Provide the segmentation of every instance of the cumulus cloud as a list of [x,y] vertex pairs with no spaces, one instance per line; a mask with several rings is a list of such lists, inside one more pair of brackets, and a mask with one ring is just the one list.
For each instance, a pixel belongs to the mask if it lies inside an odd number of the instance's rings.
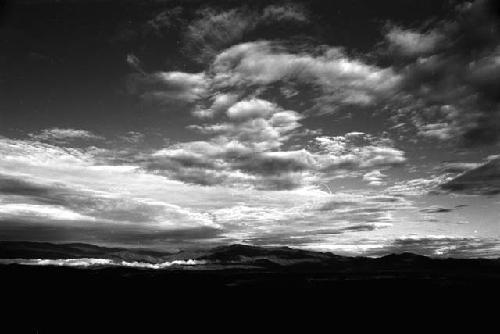
[[416,31],[408,29],[403,29],[394,25],[388,31],[385,36],[385,37],[388,42],[389,51],[401,54],[407,56],[421,56],[435,52],[439,48],[443,47],[445,42],[445,36],[438,30],[434,30],[423,32]]
[[367,105],[375,102],[387,96],[393,89],[399,81],[399,76],[390,68],[380,68],[374,65],[367,64],[360,60],[348,57],[342,49],[333,47],[318,51],[316,54],[303,52],[293,53],[280,44],[266,41],[258,41],[245,43],[233,46],[217,55],[211,68],[214,73],[214,85],[219,88],[230,87],[246,87],[254,85],[267,85],[279,82],[297,81],[303,84],[309,84],[319,88],[321,92],[317,98],[317,103],[322,106],[328,105],[333,109],[338,105]]
[[308,175],[293,174],[303,172],[298,168],[285,169],[293,164],[291,156],[286,157],[286,152],[277,152],[289,138],[297,134],[296,130],[301,126],[299,122],[301,116],[294,111],[284,110],[274,103],[259,99],[251,99],[237,102],[227,109],[226,122],[190,127],[195,130],[213,137],[207,141],[194,141],[175,144],[154,153],[145,167],[150,170],[160,171],[167,176],[187,182],[202,184],[250,185],[280,189],[285,189],[302,185]]
[[273,113],[278,108],[274,104],[268,101],[260,99],[251,99],[253,100],[241,101],[233,105],[227,110],[227,114],[230,119],[242,120],[256,118],[266,118]]
[[377,138],[368,134],[360,132],[351,132],[343,136],[329,137],[323,136],[315,138],[315,145],[318,149],[317,157],[322,169],[326,171],[333,169],[360,169],[376,167],[387,167],[399,165],[406,161],[404,152],[394,147],[390,140]]
[[238,100],[238,95],[229,93],[217,93],[211,97],[211,104],[208,108],[204,108],[199,106],[193,111],[193,115],[199,118],[211,118],[223,112],[224,112]]
[[[303,135],[299,130],[301,126],[299,122],[302,117],[294,111],[284,110],[277,105],[265,100],[255,98],[237,102],[227,109],[225,122],[190,127],[195,130],[213,137],[207,141],[194,141],[175,144],[156,152],[145,165],[147,169],[159,172],[166,176],[186,182],[206,185],[223,184],[227,186],[241,186],[280,190],[311,186],[325,182],[332,176],[341,177],[347,171],[365,170],[367,174],[372,168],[387,168],[403,164],[406,160],[403,151],[393,147],[393,143],[387,139],[382,139],[360,132],[351,132],[344,136],[330,137],[323,136],[312,139],[308,149],[291,150],[286,147],[291,138]],[[384,175],[378,174],[379,184]]]

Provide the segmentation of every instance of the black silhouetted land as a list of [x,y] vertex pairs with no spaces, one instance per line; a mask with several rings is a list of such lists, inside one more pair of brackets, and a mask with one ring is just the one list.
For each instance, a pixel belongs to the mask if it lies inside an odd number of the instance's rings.
[[[414,321],[440,315],[443,311],[455,314],[457,310],[474,305],[486,305],[483,300],[494,300],[500,285],[500,260],[476,259],[435,259],[410,253],[392,254],[380,258],[352,257],[287,248],[268,248],[239,245],[224,246],[211,249],[176,253],[164,253],[155,251],[100,247],[86,244],[58,244],[25,242],[0,242],[0,259],[7,259],[48,259],[103,258],[115,261],[140,261],[154,264],[177,259],[196,259],[202,263],[194,266],[174,266],[163,269],[153,269],[103,265],[90,267],[40,266],[13,264],[0,264],[0,276],[2,284],[2,305],[7,307],[10,314],[28,321],[29,325],[44,323],[51,325],[74,318],[86,325],[94,325],[93,318],[81,319],[81,315],[90,313],[112,323],[123,325],[138,316],[147,319],[146,324],[165,329],[163,321],[179,321],[218,328],[224,324],[264,324],[260,319],[271,319],[276,323],[293,327],[293,322],[306,316],[308,324],[320,320],[329,321],[340,313],[359,320],[358,313],[377,315],[378,322],[388,315],[388,311],[401,313]],[[372,325],[360,321],[363,326]]]

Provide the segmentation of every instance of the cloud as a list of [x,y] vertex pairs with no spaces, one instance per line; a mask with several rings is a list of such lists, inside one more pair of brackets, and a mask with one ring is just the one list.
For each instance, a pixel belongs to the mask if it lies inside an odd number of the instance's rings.
[[177,103],[185,104],[194,103],[207,95],[207,90],[209,86],[209,82],[204,73],[190,73],[175,71],[169,72],[155,72],[146,74],[140,73],[129,75],[128,82],[128,90],[130,94],[139,96],[143,100],[147,102],[163,105],[169,105]]
[[381,170],[374,170],[370,172],[363,175],[363,180],[369,182],[370,185],[377,186],[384,185],[385,183],[384,179],[388,176],[379,171]]
[[280,24],[286,24],[290,32],[290,24],[293,23],[302,25],[309,22],[306,10],[302,7],[291,3],[284,5],[270,5],[260,9],[245,7],[234,8],[225,10],[219,10],[208,7],[197,11],[196,18],[187,25],[184,31],[184,47],[186,54],[198,62],[203,63],[210,62],[216,54],[228,47],[245,39],[246,36],[256,31],[258,27]]
[[252,30],[256,25],[255,14],[244,10],[233,9],[226,11],[218,11],[208,8],[198,12],[199,18],[190,23],[186,29],[185,36],[185,44],[186,52],[199,62],[205,62],[213,57],[218,51],[227,47],[237,41],[242,39],[244,34]]
[[238,102],[233,105],[227,110],[227,114],[230,119],[237,120],[243,120],[255,118],[267,118],[277,109],[276,105],[268,101],[254,98],[254,99],[242,101]]
[[395,184],[385,189],[385,192],[392,195],[413,196],[420,196],[425,195],[438,190],[441,185],[447,182],[453,178],[448,174],[441,174],[439,175],[432,175],[426,178],[419,178],[395,182]]
[[[231,152],[231,141],[225,146],[216,141],[187,142],[168,147],[153,157],[154,161],[173,174],[166,177],[141,169],[139,165],[111,165],[105,157],[114,153],[56,146],[33,141],[0,138],[0,153],[5,158],[0,161],[0,232],[5,239],[15,240],[21,237],[32,240],[60,241],[64,240],[128,244],[139,242],[143,245],[155,245],[168,242],[169,247],[187,247],[224,242],[242,242],[246,240],[262,244],[280,243],[295,237],[304,245],[309,240],[318,240],[353,233],[361,233],[389,227],[393,221],[389,213],[396,210],[405,210],[412,205],[397,198],[383,198],[378,194],[327,194],[316,187],[310,160],[312,153],[305,151],[269,151],[245,153],[245,146],[234,146],[235,150]],[[189,180],[190,184],[172,180],[198,176],[199,181]],[[346,203],[336,208],[327,202]],[[211,187],[200,186],[204,183],[213,182]],[[142,152],[141,160],[148,156]]]
[[148,170],[154,171],[171,178],[194,184],[211,185],[221,184],[226,186],[247,187],[254,187],[258,189],[281,190],[312,186],[326,180],[333,175],[339,176],[344,171],[377,168],[387,168],[405,163],[404,152],[391,146],[394,144],[388,139],[379,139],[367,134],[359,132],[348,133],[344,136],[330,137],[318,137],[313,139],[309,149],[291,150],[287,147],[289,140],[306,135],[301,130],[301,115],[291,110],[284,110],[276,104],[259,98],[254,98],[239,101],[227,108],[225,121],[213,124],[193,125],[190,128],[212,137],[205,141],[194,141],[175,144],[154,153],[143,165]]
[[59,142],[63,143],[75,140],[102,140],[103,137],[96,135],[91,132],[86,130],[66,128],[51,128],[49,129],[45,129],[37,133],[32,133],[28,135],[33,139],[37,140],[53,142]]
[[483,164],[476,168],[468,170],[456,177],[441,185],[440,189],[445,191],[475,195],[496,195],[500,194],[500,159],[496,158]]
[[322,169],[326,171],[333,169],[361,169],[377,167],[389,167],[403,164],[406,160],[404,152],[396,148],[392,147],[392,141],[385,139],[380,139],[361,132],[352,132],[341,136],[331,137],[323,136],[315,138],[315,145],[318,149],[317,153],[318,161]]
[[445,173],[462,173],[466,171],[474,169],[480,166],[481,164],[482,163],[464,162],[443,162],[440,167],[441,170]]
[[499,245],[498,240],[492,239],[485,239],[473,237],[433,235],[427,236],[409,236],[394,239],[386,245],[376,250],[373,255],[385,255],[389,253],[396,253],[409,252],[434,257],[471,258],[498,258]]
[[193,266],[206,264],[206,261],[189,259],[185,260],[178,260],[155,263],[132,261],[120,261],[102,258],[79,258],[77,259],[0,259],[0,263],[5,264],[17,264],[37,266],[56,266],[79,267],[87,268],[88,267],[131,267],[136,268],[159,269],[168,268],[174,266]]
[[71,220],[108,222],[112,224],[148,224],[160,229],[210,225],[213,221],[206,214],[190,210],[179,205],[165,202],[157,199],[132,195],[127,191],[122,190],[124,180],[128,180],[130,187],[134,182],[139,187],[146,187],[148,176],[136,172],[137,167],[104,165],[96,155],[100,152],[86,151],[85,149],[63,148],[37,142],[3,139],[0,143],[0,151],[4,159],[0,164],[0,215],[4,219],[11,219],[21,216],[26,220],[39,220],[44,217],[50,218],[47,222],[59,215],[58,220]]
[[213,137],[207,141],[194,141],[175,144],[154,153],[146,164],[146,169],[158,171],[169,177],[191,183],[210,185],[217,184],[244,186],[252,186],[268,189],[287,189],[302,186],[310,175],[298,167],[305,164],[294,159],[307,158],[307,154],[274,151],[281,147],[289,138],[295,135],[294,131],[300,127],[300,115],[292,111],[283,110],[276,105],[264,100],[253,99],[238,102],[228,109],[226,122],[200,126],[192,126],[191,128]]
[[453,211],[453,209],[445,208],[434,206],[431,207],[419,210],[421,211],[419,212],[428,213],[432,213],[430,214],[437,213],[448,213]]
[[421,32],[408,29],[403,29],[396,26],[392,26],[385,35],[388,45],[389,52],[392,52],[406,56],[421,56],[432,53],[443,47],[445,42],[445,36],[438,30],[432,30],[425,32]]
[[81,221],[91,221],[95,218],[80,214],[64,207],[60,206],[40,204],[12,203],[0,203],[0,219],[6,219],[21,218],[27,220],[31,219],[36,220],[63,221],[70,221],[74,220]]
[[145,74],[145,73],[142,67],[142,63],[138,57],[133,54],[127,54],[126,59],[127,64],[132,68],[138,72]]
[[181,17],[184,11],[182,7],[179,6],[162,11],[157,14],[145,24],[145,29],[146,33],[152,32],[157,35],[161,36],[165,30],[174,29],[184,23]]
[[369,105],[390,94],[399,81],[399,76],[390,68],[380,68],[374,65],[369,65],[360,60],[349,58],[341,48],[325,48],[308,53],[304,52],[292,53],[284,45],[274,42],[259,41],[240,44],[231,47],[217,55],[212,66],[214,74],[214,86],[218,88],[242,88],[256,85],[263,86],[279,82],[297,82],[311,85],[320,89],[320,93],[317,97],[317,103],[323,106],[328,105],[333,109],[338,105]]
[[290,3],[282,5],[269,5],[263,9],[262,20],[265,21],[278,21],[301,22],[305,23],[309,21],[309,16],[306,9],[298,4]]
[[119,137],[120,139],[130,144],[136,144],[141,142],[144,140],[145,136],[144,134],[136,131],[128,131],[126,134]]
[[179,206],[152,200],[121,195],[110,192],[96,191],[74,187],[70,187],[53,182],[38,183],[30,182],[11,176],[3,175],[0,179],[0,218],[5,219],[10,219],[21,216],[25,219],[40,219],[45,217],[50,220],[59,220],[100,221],[123,224],[131,223],[154,225],[158,228],[167,228],[174,225],[178,227],[184,224],[185,226],[201,224],[210,225],[211,221],[209,216],[192,212]]
[[500,31],[498,11],[493,10],[496,1],[480,0],[458,7],[453,19],[436,22],[423,33],[399,28],[390,29],[386,36],[390,43],[388,47],[413,56],[395,67],[402,78],[399,87],[399,93],[394,95],[396,102],[394,108],[398,110],[398,114],[395,118],[396,122],[411,120],[419,135],[436,139],[451,141],[466,147],[494,145],[500,140],[500,68]]
[[228,108],[238,101],[238,94],[224,93],[217,93],[211,97],[211,104],[209,108],[203,108],[199,106],[193,111],[193,115],[199,118],[211,118],[223,112],[227,111]]
[[339,238],[355,237],[359,233],[370,232],[391,227],[394,221],[391,215],[392,211],[412,209],[412,205],[407,201],[396,198],[392,201],[379,201],[375,194],[359,194],[337,193],[336,194],[317,198],[313,201],[306,201],[296,205],[288,207],[278,206],[271,201],[257,205],[247,204],[240,204],[230,207],[220,209],[213,212],[218,222],[224,225],[233,224],[230,234],[235,239],[254,244],[265,245],[286,245],[303,246],[329,242],[335,244]]

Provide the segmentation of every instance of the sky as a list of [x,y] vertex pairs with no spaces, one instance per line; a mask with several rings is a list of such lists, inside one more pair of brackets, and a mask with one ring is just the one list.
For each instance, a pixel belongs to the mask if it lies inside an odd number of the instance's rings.
[[0,13],[0,239],[58,242],[87,242],[92,244],[175,250],[236,243],[264,246],[286,246],[352,255],[376,256],[405,251],[437,257],[499,257],[500,245],[500,2],[491,0],[462,1],[440,0],[237,1],[159,0],[129,1],[93,0],[84,1],[22,0],[1,2]]

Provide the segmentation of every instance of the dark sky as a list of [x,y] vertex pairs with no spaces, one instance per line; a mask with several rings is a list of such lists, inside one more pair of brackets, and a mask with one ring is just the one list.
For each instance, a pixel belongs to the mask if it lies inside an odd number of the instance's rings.
[[73,241],[179,248],[208,243],[241,242],[270,245],[282,245],[367,254],[381,247],[422,242],[422,253],[439,256],[453,254],[454,249],[466,256],[495,254],[494,241],[499,236],[500,172],[498,159],[500,138],[500,7],[497,1],[384,0],[300,1],[40,1],[3,1],[0,19],[0,151],[4,158],[0,165],[0,231],[6,239]]

